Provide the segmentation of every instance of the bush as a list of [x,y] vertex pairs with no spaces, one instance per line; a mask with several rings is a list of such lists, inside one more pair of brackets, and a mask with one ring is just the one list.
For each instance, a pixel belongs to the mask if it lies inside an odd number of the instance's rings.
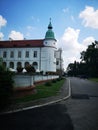
[[61,78],[57,78],[57,81],[59,81],[63,79],[64,78],[59,77]]
[[21,67],[17,67],[17,72],[22,72],[23,70],[24,69],[20,66]]
[[43,71],[40,71],[40,74],[43,75]]
[[56,82],[55,78],[53,81],[52,79],[52,83],[56,83]]
[[0,66],[0,109],[2,109],[6,107],[9,103],[11,100],[10,99],[13,93],[13,80],[12,79],[13,73],[11,72],[7,69],[6,69],[2,66]]
[[52,85],[51,82],[47,82],[46,81],[45,86],[51,86]]
[[28,73],[32,72],[33,73],[37,72],[36,71],[34,67],[30,65],[26,66],[25,68]]

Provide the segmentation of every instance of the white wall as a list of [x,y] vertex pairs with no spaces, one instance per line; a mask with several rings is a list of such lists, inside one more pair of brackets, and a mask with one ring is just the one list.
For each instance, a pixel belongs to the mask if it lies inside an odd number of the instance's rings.
[[56,79],[60,77],[57,75],[58,76],[52,75],[47,76],[37,75],[32,76],[30,75],[16,75],[13,77],[14,81],[14,87],[17,88],[17,87],[20,88],[25,88],[31,86],[35,85],[34,84],[34,82],[46,80],[52,79]]
[[[31,65],[33,62],[37,62],[38,64],[38,70],[40,71],[44,71],[44,72],[48,71],[52,71],[56,72],[56,57],[55,59],[54,55],[56,48],[52,47],[45,47],[39,48],[41,47],[36,47],[34,48],[4,48],[0,49],[0,57],[2,57],[4,62],[8,63],[7,64],[7,67],[9,67],[10,62],[14,62],[14,69],[18,68],[17,67],[17,62],[21,62],[22,63],[22,67],[24,67],[25,62],[29,62]],[[29,51],[29,58],[26,58],[25,56],[25,52],[28,51]],[[6,51],[7,53],[7,57],[5,58],[3,58],[3,52]],[[13,51],[14,51],[14,56],[12,59],[10,56],[10,52]],[[33,56],[34,51],[37,51],[37,56],[35,59]],[[18,58],[18,51],[21,51],[21,58]]]
[[27,75],[16,75],[13,77],[14,81],[14,87],[23,87],[21,88],[25,87],[23,88],[27,87],[35,85],[34,84],[33,76]]

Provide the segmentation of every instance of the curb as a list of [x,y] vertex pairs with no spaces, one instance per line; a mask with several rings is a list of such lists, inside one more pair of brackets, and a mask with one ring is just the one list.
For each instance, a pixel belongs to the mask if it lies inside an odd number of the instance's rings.
[[40,105],[36,105],[28,107],[26,107],[18,109],[5,112],[0,113],[0,115],[7,114],[15,113],[18,112],[32,109],[42,107],[56,103],[57,103],[64,100],[68,99],[71,95],[71,90],[70,79],[68,79],[68,89],[69,87],[68,92],[69,92],[67,96],[57,100],[45,103]]

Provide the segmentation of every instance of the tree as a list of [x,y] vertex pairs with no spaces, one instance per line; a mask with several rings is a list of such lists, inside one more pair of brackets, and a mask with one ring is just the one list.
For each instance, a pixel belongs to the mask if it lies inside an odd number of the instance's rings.
[[81,52],[81,60],[84,61],[86,67],[85,68],[86,70],[84,71],[88,72],[86,74],[91,77],[98,77],[98,67],[97,69],[98,65],[98,48],[96,48],[96,44],[97,41],[94,42],[96,43],[92,43],[93,44],[89,45],[86,51]]
[[79,54],[81,54],[80,60],[81,58],[81,62],[79,63],[75,61],[74,63],[70,63],[68,66],[68,74],[72,76],[82,75],[86,75],[90,77],[98,77],[98,47],[97,49],[96,44],[98,44],[98,41],[95,41],[95,42],[88,46],[89,47],[85,50],[87,51],[83,51]]
[[10,100],[13,93],[13,81],[12,76],[13,78],[13,73],[11,72],[7,69],[1,65],[0,66],[0,109],[2,109],[6,107],[9,103],[11,100]]
[[35,73],[36,72],[35,68],[31,65],[29,65],[25,67],[26,71],[29,73]]

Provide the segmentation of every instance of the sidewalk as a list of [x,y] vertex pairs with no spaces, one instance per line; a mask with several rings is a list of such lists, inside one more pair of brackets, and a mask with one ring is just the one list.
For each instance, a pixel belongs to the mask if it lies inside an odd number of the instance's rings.
[[59,102],[66,99],[70,97],[71,93],[70,87],[70,83],[68,79],[66,79],[62,87],[61,86],[61,90],[60,90],[58,95],[57,96],[53,96],[46,98],[44,98],[28,102],[17,104],[15,104],[9,107],[6,111],[7,112],[2,112],[5,113],[11,113],[21,111],[35,108],[44,106],[55,103]]

